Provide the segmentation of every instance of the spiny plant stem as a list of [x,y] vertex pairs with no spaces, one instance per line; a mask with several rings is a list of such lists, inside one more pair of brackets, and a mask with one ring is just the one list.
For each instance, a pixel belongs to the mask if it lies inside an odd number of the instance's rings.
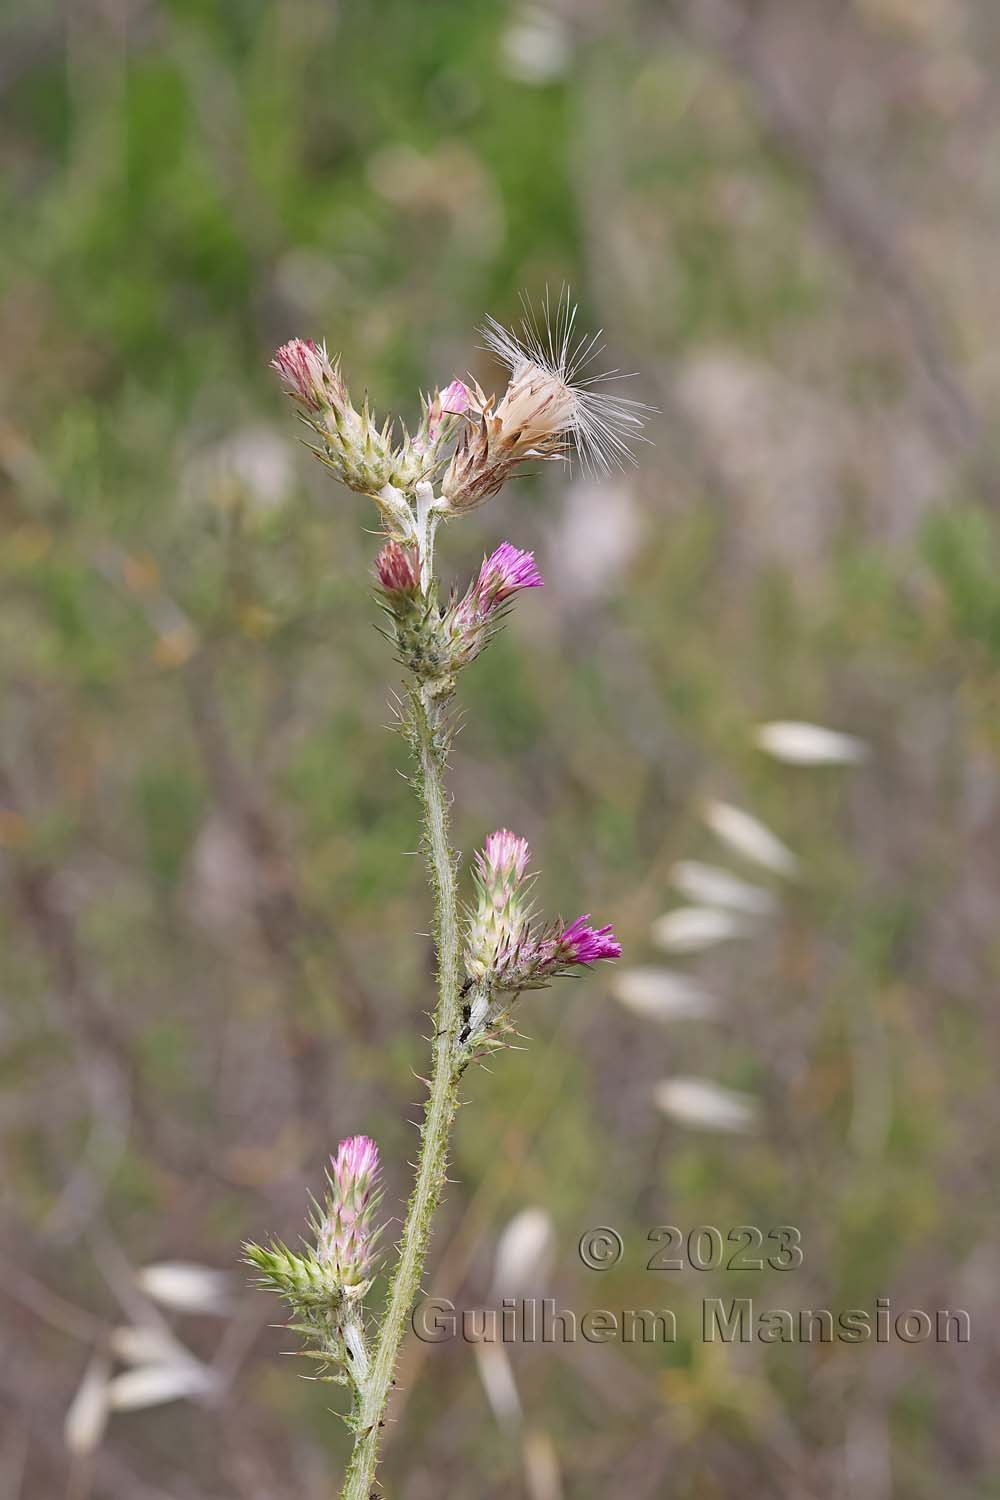
[[449,1140],[457,1104],[456,1040],[460,1021],[460,932],[455,858],[449,843],[447,795],[444,782],[446,750],[440,711],[422,688],[411,694],[413,741],[418,762],[417,784],[421,800],[429,878],[434,893],[438,980],[438,1000],[434,1019],[433,1070],[422,1129],[416,1179],[401,1237],[399,1257],[391,1282],[387,1304],[361,1401],[358,1433],[341,1500],[369,1500],[379,1455],[382,1423],[407,1319],[419,1289],[433,1219],[445,1182]]

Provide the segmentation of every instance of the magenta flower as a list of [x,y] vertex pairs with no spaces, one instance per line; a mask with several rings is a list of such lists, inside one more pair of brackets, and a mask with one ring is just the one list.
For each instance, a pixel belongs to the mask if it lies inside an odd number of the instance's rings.
[[555,962],[558,967],[580,964],[588,965],[600,959],[616,959],[621,957],[622,949],[615,937],[611,925],[595,929],[588,925],[590,914],[579,917],[556,938]]
[[381,1231],[372,1225],[382,1194],[378,1147],[367,1136],[355,1136],[341,1141],[336,1157],[331,1157],[331,1171],[328,1175],[329,1188],[322,1219],[315,1225],[317,1237],[316,1258],[321,1265],[332,1267],[341,1285],[354,1286],[369,1279],[375,1264],[375,1247]]
[[387,595],[416,596],[420,587],[420,574],[418,558],[413,548],[402,545],[395,541],[389,541],[376,556],[375,572],[379,584]]
[[505,541],[483,562],[478,576],[454,610],[454,619],[471,660],[489,640],[492,629],[484,631],[491,613],[521,590],[542,586],[543,580],[535,565],[533,554],[517,548]]
[[617,959],[623,953],[610,925],[596,929],[589,926],[589,916],[581,916],[566,928],[559,922],[541,930],[527,929],[513,952],[501,955],[502,961],[497,964],[497,981],[506,989],[537,988],[545,987],[553,977],[565,974],[578,965],[588,966],[600,959]]
[[533,554],[516,548],[508,542],[503,542],[490,557],[484,560],[474,589],[484,614],[522,589],[543,586],[543,580],[535,564]]
[[505,828],[490,834],[473,862],[478,901],[469,913],[465,959],[467,973],[474,981],[486,981],[498,993],[544,988],[557,976],[568,972],[577,965],[590,965],[600,959],[617,959],[623,953],[610,925],[594,929],[589,924],[589,916],[580,916],[572,924],[536,922],[530,895],[532,879],[526,876],[531,856],[527,841]]

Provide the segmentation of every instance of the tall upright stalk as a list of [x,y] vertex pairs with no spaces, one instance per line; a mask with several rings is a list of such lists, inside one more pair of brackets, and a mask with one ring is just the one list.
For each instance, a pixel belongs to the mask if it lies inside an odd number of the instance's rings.
[[434,1018],[433,1069],[422,1129],[416,1179],[406,1214],[397,1261],[361,1407],[356,1440],[343,1492],[343,1500],[369,1500],[379,1453],[382,1423],[407,1319],[418,1292],[430,1235],[431,1223],[444,1186],[450,1134],[457,1105],[456,1046],[461,1016],[459,996],[460,935],[455,856],[449,844],[448,803],[444,779],[447,740],[439,709],[429,702],[426,689],[412,690],[412,742],[418,764],[416,783],[422,807],[424,841],[429,878],[434,894],[438,984],[437,1006]]

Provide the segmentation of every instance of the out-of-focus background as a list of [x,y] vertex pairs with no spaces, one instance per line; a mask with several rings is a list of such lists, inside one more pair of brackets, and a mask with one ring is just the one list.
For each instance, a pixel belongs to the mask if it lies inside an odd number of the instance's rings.
[[[453,762],[456,834],[464,850],[504,823],[531,838],[548,909],[615,921],[625,960],[522,1003],[529,1045],[470,1075],[426,1289],[468,1308],[529,1291],[577,1310],[673,1307],[676,1344],[406,1348],[381,1481],[400,1500],[498,1496],[964,1500],[1000,1495],[996,1176],[1000,645],[998,179],[1000,14],[990,0],[572,0],[494,5],[318,0],[9,0],[1,20],[0,505],[3,1228],[0,1492],[11,1500],[328,1500],[348,1449],[334,1387],[303,1382],[272,1300],[248,1288],[236,1260],[243,1237],[294,1236],[338,1137],[363,1129],[383,1147],[391,1212],[406,1200],[433,967],[414,813],[388,703],[400,675],[372,622],[373,513],[311,461],[266,362],[289,335],[325,337],[378,410],[414,418],[418,391],[470,370],[497,385],[475,325],[567,281],[637,396],[658,407],[636,470],[597,484],[550,465],[442,536],[442,568],[458,582],[504,537],[535,550],[548,586],[520,600],[507,634],[462,680],[466,721]],[[968,1309],[972,1343],[705,1344],[698,1335],[701,1299],[742,1296],[765,1308]],[[647,1271],[654,1226],[796,1226],[805,1256],[800,1269]],[[623,1259],[602,1273],[580,1263],[579,1235],[600,1224],[622,1234]],[[853,736],[842,741],[759,726],[791,720]]]

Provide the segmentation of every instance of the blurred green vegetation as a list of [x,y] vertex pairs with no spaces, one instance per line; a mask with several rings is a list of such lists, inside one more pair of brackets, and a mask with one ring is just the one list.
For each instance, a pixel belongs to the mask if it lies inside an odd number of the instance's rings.
[[[458,583],[501,538],[536,549],[548,587],[520,601],[507,635],[464,678],[465,724],[453,763],[456,832],[465,850],[505,823],[531,838],[546,907],[615,921],[630,965],[670,962],[720,997],[720,1018],[658,1024],[619,1007],[608,970],[523,1003],[530,1044],[469,1078],[427,1289],[472,1307],[489,1299],[496,1237],[518,1209],[544,1206],[558,1238],[544,1292],[573,1308],[674,1306],[683,1335],[675,1345],[511,1349],[522,1402],[550,1467],[530,1470],[492,1413],[469,1346],[408,1347],[383,1478],[398,1497],[544,1495],[589,1496],[987,1497],[1000,1495],[995,1392],[997,856],[1000,810],[995,402],[996,84],[987,62],[998,28],[988,0],[627,4],[133,0],[12,5],[2,19],[0,482],[3,706],[0,775],[5,1013],[0,1047],[4,1152],[7,1492],[17,1496],[329,1497],[347,1446],[327,1388],[300,1382],[262,1297],[239,1288],[230,1320],[177,1319],[178,1334],[220,1371],[221,1399],[116,1415],[94,1459],[69,1468],[61,1422],[93,1347],[138,1315],[126,1267],[179,1258],[230,1269],[246,1236],[294,1235],[339,1136],[365,1129],[388,1159],[389,1202],[404,1202],[433,965],[412,805],[388,699],[398,679],[368,594],[375,517],[310,461],[266,364],[287,336],[325,337],[378,411],[414,418],[419,392],[467,371],[495,383],[475,326],[567,281],[640,397],[660,407],[636,471],[598,485],[548,466],[442,536],[443,568]],[[677,859],[730,861],[701,818],[708,796],[749,808],[797,852],[803,871],[751,939],[678,962],[656,953],[649,926],[670,904]],[[702,1296],[739,1296],[769,1307],[968,1307],[972,1345],[705,1346],[696,1336]],[[799,1272],[645,1272],[650,1227],[797,1224],[807,1253]],[[862,736],[871,754],[855,769],[790,769],[754,748],[757,723],[808,720]],[[750,1134],[714,1134],[656,1109],[657,1082],[691,1074],[754,1096],[760,1123]],[[618,1226],[627,1254],[603,1276],[578,1263],[577,1238],[593,1223]]]

